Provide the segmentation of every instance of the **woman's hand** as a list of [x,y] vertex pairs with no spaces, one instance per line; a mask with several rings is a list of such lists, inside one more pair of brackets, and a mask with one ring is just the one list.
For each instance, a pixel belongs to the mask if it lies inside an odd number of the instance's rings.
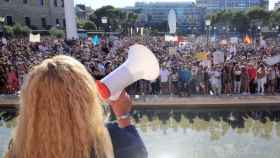
[[130,117],[126,118],[121,118],[121,117],[126,115],[131,112],[132,106],[132,102],[129,96],[126,92],[127,91],[123,91],[118,99],[119,100],[113,101],[109,101],[109,105],[110,104],[113,111],[117,118],[119,118],[118,120],[118,124],[120,128],[124,128],[130,125]]

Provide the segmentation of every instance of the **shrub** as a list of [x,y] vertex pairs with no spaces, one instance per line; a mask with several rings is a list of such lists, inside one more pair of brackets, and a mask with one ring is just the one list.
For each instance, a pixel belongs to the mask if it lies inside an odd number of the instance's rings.
[[13,32],[14,36],[18,37],[22,37],[27,36],[30,34],[31,30],[26,26],[20,25],[21,24],[16,24],[11,28],[13,28]]
[[50,29],[49,32],[50,35],[57,38],[64,38],[65,34],[63,30],[58,29],[54,27]]

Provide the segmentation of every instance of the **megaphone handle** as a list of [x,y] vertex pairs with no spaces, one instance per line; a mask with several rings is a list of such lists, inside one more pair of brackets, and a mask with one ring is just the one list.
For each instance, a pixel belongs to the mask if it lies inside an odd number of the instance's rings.
[[109,100],[113,101],[117,100],[120,96],[122,92],[121,90],[120,92],[118,92],[112,96],[109,97]]

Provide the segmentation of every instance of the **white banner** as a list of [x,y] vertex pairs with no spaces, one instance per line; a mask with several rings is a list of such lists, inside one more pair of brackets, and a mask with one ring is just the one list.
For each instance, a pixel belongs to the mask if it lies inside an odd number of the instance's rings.
[[178,37],[177,36],[165,35],[165,41],[169,41],[167,42],[174,41],[172,42],[178,41]]
[[213,60],[214,64],[223,64],[225,59],[224,60],[225,55],[224,57],[224,52],[218,51],[217,51],[213,53]]
[[30,33],[29,37],[29,41],[32,42],[37,43],[35,42],[40,42],[40,34],[35,34],[37,35]]
[[145,35],[144,34],[144,29],[145,28],[141,27],[140,32],[141,32],[141,36]]
[[200,65],[204,66],[202,67],[206,67],[210,68],[211,66],[211,61],[209,60],[205,60],[200,63]]
[[238,44],[238,37],[231,37],[230,40],[231,43],[234,44]]
[[274,65],[280,63],[280,55],[278,55],[264,59],[264,62],[269,65]]

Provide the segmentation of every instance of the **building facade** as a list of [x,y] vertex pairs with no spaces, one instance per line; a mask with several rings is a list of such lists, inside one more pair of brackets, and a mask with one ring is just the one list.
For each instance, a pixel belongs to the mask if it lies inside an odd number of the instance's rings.
[[274,10],[276,10],[280,9],[280,1],[276,3],[275,2]]
[[196,2],[198,6],[206,8],[208,14],[211,13],[223,10],[245,10],[252,7],[257,6],[264,8],[268,10],[269,4],[269,0],[196,0]]
[[48,29],[55,26],[56,27],[65,27],[64,4],[64,0],[0,0],[0,17],[4,17],[5,19],[5,23],[9,25],[14,25],[12,24],[18,23],[29,26],[30,28],[35,30]]
[[174,9],[176,13],[177,23],[177,32],[186,33],[196,32],[200,32],[204,30],[204,19],[205,13],[203,8],[199,7],[196,6],[195,3],[189,2],[158,2],[150,3],[139,2],[135,3],[134,9],[138,11],[140,13],[139,16],[139,23],[147,26],[152,26],[164,23],[167,24],[169,11],[172,9]]

